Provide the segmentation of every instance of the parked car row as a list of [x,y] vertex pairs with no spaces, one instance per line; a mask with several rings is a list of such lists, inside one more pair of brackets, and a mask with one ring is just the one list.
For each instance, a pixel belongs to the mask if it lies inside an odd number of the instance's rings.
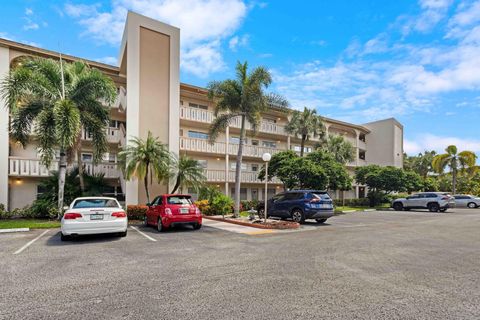
[[405,198],[401,198],[397,199],[392,202],[392,207],[397,211],[416,209],[427,209],[431,212],[444,212],[450,208],[457,207],[462,207],[475,208],[480,207],[480,198],[470,195],[455,195],[453,196],[448,193],[442,192],[422,192],[420,193],[413,194]]

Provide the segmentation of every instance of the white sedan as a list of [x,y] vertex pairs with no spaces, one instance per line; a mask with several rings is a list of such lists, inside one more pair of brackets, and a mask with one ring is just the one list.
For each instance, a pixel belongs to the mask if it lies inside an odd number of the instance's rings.
[[66,210],[61,220],[61,241],[68,240],[71,236],[93,234],[116,233],[123,237],[127,235],[128,219],[126,213],[115,198],[99,197],[81,197],[74,200]]

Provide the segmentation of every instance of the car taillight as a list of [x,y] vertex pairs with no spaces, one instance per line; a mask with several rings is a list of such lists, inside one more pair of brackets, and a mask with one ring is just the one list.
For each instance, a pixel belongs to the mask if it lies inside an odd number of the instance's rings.
[[170,208],[165,208],[165,214],[169,216],[173,215],[172,214],[172,212]]
[[122,218],[126,217],[126,213],[124,212],[115,212],[110,215],[113,217]]
[[197,215],[201,215],[201,212],[199,208],[195,208],[195,214]]
[[79,213],[67,213],[64,215],[64,219],[73,219],[82,218],[82,215]]

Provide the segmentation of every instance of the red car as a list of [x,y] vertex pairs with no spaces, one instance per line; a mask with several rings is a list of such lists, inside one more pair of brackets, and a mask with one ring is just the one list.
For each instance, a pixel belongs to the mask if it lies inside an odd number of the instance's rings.
[[171,226],[182,225],[192,225],[194,229],[200,229],[202,225],[202,216],[200,211],[193,203],[190,195],[172,194],[165,194],[156,197],[152,202],[147,204],[148,208],[144,221],[146,226],[156,226],[158,231],[163,231]]

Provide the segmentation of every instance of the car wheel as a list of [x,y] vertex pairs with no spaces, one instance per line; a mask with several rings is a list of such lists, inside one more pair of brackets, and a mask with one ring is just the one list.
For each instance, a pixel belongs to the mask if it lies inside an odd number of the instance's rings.
[[127,230],[124,232],[122,232],[118,235],[121,237],[126,237],[127,235]]
[[431,212],[438,212],[440,208],[438,204],[436,203],[432,203],[428,205],[428,210]]
[[66,235],[65,236],[62,232],[61,234],[61,241],[68,241],[72,238],[70,236]]
[[326,222],[328,220],[326,219],[316,219],[316,222],[320,224],[322,224]]
[[468,209],[469,208],[473,208],[472,209],[477,207],[477,205],[473,202],[471,202],[467,204]]
[[201,228],[202,226],[202,224],[198,223],[194,225],[194,229],[197,230]]
[[158,232],[162,232],[165,231],[166,228],[163,225],[161,218],[159,217],[157,221],[157,230]]
[[403,209],[403,204],[399,202],[397,202],[393,204],[393,207],[395,211],[402,211]]
[[291,217],[293,221],[298,223],[302,223],[306,220],[305,219],[303,212],[299,209],[294,209],[291,214]]

